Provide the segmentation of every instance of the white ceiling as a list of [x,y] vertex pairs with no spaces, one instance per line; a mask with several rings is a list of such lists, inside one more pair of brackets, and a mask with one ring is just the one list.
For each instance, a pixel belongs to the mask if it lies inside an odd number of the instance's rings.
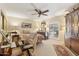
[[38,15],[33,15],[31,14],[35,13],[33,6],[32,7],[31,3],[5,3],[1,4],[0,2],[0,8],[4,10],[5,12],[6,10],[6,15],[9,16],[17,17],[22,18],[36,19],[46,19],[50,17],[54,17],[55,16],[64,14],[64,11],[68,9],[69,8],[75,4],[73,3],[35,3],[36,7],[42,10],[49,9],[49,10],[48,14],[47,12],[48,16],[41,16],[40,18],[36,16]]

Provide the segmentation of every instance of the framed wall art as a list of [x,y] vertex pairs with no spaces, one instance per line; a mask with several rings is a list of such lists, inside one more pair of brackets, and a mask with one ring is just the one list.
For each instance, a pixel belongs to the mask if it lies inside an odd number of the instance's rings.
[[21,27],[24,28],[32,28],[32,24],[30,23],[22,23]]

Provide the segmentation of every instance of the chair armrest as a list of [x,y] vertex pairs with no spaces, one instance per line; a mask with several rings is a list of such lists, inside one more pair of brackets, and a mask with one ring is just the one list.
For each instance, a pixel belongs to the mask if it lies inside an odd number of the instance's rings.
[[26,45],[22,48],[24,49],[28,49],[34,46],[30,44],[28,45]]

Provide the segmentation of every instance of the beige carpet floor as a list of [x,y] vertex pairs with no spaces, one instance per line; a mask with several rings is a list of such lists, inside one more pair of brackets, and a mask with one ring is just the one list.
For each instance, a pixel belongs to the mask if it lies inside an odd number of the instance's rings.
[[[48,39],[50,40],[45,40],[41,43],[43,44],[39,44],[33,54],[33,56],[57,56],[57,53],[54,46],[52,46],[56,44],[60,45],[58,44],[63,45],[63,43],[57,40]],[[69,51],[70,51],[70,50],[69,49]]]
[[56,53],[54,49],[50,43],[48,43],[48,40],[46,40],[41,43],[43,44],[39,44],[36,49],[33,55],[36,56],[56,56]]

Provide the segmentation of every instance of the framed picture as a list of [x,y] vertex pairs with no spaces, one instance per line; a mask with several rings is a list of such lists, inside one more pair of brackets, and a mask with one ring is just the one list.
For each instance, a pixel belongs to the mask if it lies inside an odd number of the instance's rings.
[[32,24],[30,23],[22,23],[21,27],[24,28],[32,28]]

